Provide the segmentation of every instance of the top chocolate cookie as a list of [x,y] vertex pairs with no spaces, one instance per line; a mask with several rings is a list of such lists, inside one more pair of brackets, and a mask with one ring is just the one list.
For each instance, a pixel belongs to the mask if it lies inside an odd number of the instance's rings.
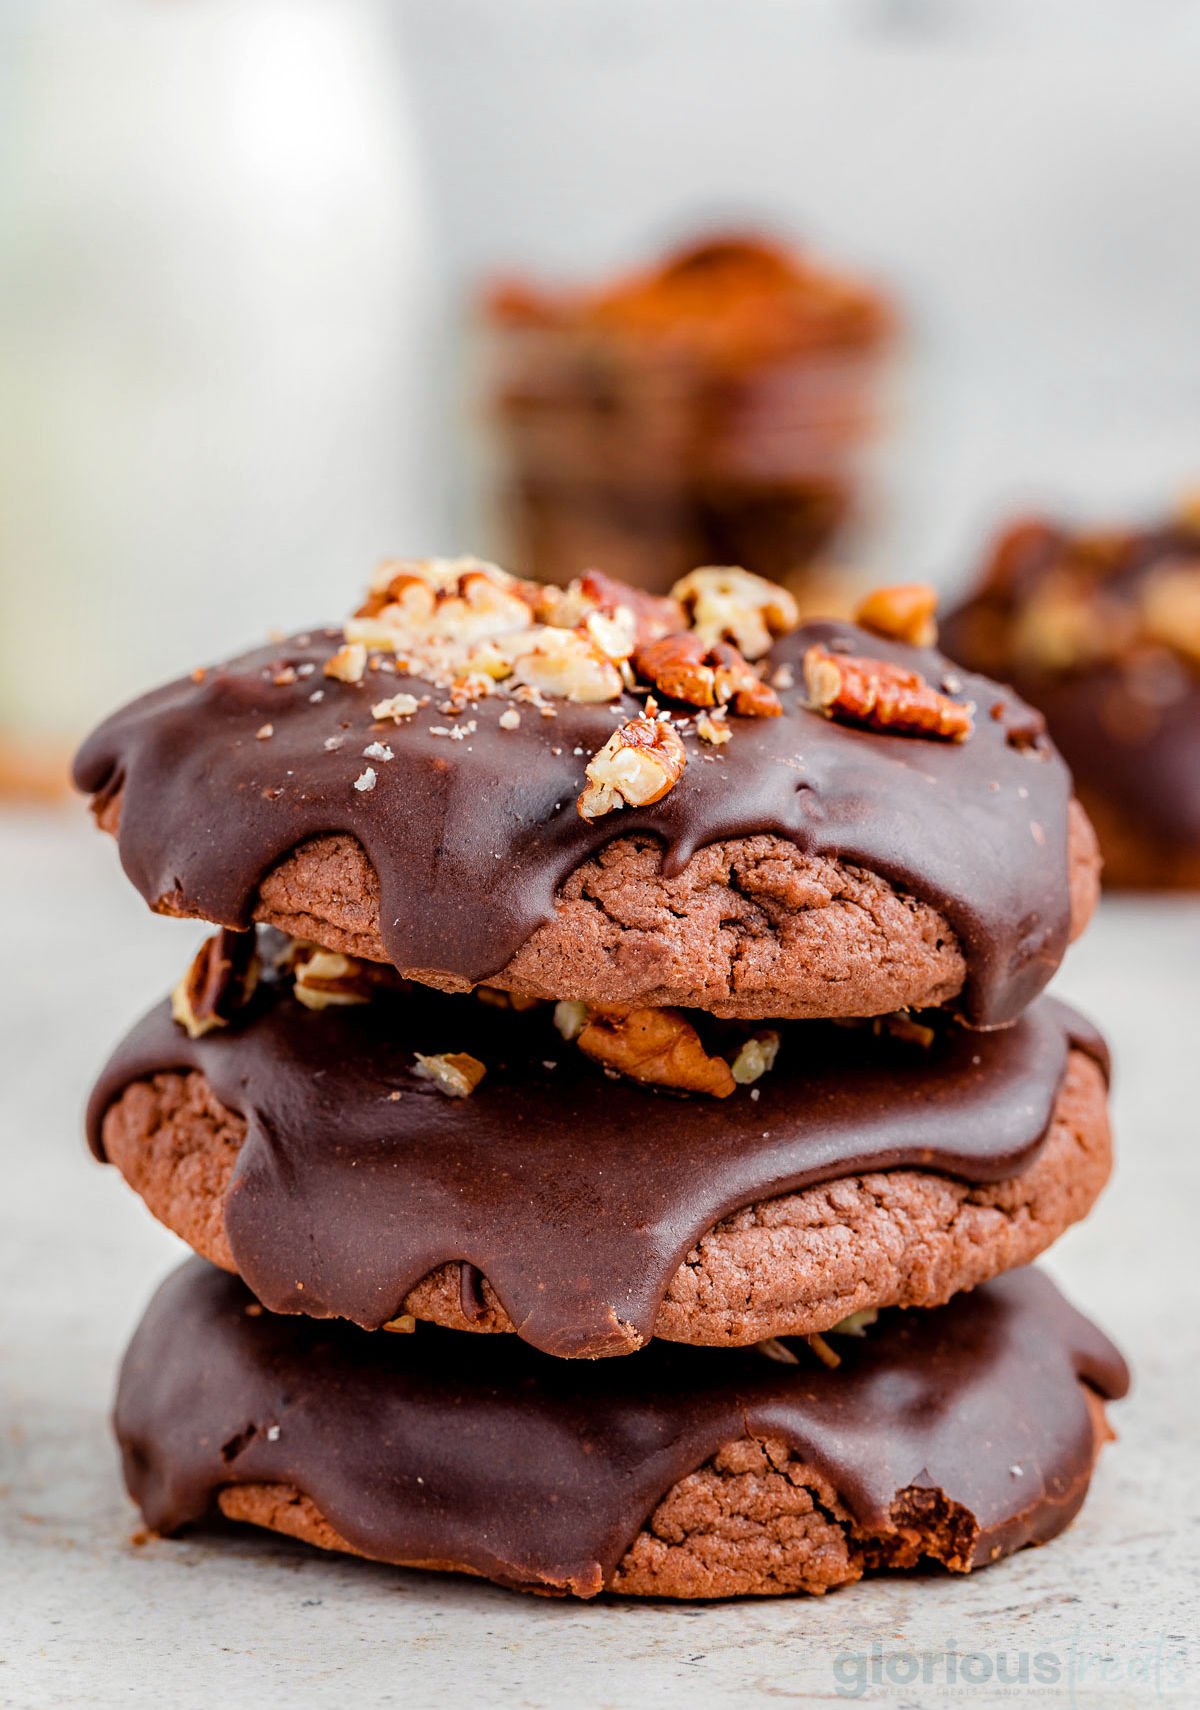
[[894,590],[865,602],[862,626],[825,622],[798,626],[789,595],[739,570],[698,570],[662,601],[591,574],[565,590],[521,582],[473,559],[385,565],[360,613],[346,625],[277,642],[148,694],[112,716],[82,745],[74,771],[102,826],[118,835],[124,869],[153,908],[241,929],[260,919],[330,948],[392,963],[406,975],[449,990],[484,982],[520,994],[616,1006],[679,1004],[737,1017],[866,1015],[953,1003],[978,1027],[1009,1024],[1045,985],[1095,904],[1095,843],[1037,713],[988,679],[957,670],[929,644],[932,611],[921,592]]

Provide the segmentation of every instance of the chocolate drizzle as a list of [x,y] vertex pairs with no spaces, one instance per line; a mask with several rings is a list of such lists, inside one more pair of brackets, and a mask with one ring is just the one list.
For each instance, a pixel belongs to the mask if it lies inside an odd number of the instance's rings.
[[1080,1379],[1110,1399],[1125,1393],[1129,1376],[1118,1351],[1037,1272],[1018,1270],[932,1312],[888,1312],[863,1340],[840,1338],[841,1368],[778,1364],[751,1350],[714,1352],[658,1344],[614,1368],[556,1362],[513,1344],[422,1327],[412,1336],[366,1335],[352,1328],[247,1314],[250,1297],[238,1281],[192,1259],[162,1285],[126,1355],[115,1409],[128,1486],[152,1528],[170,1532],[211,1515],[219,1489],[238,1482],[281,1484],[301,1490],[348,1543],[369,1556],[391,1562],[457,1564],[509,1585],[595,1594],[607,1582],[659,1500],[681,1478],[745,1435],[779,1438],[832,1484],[858,1530],[886,1533],[898,1492],[935,1489],[973,1518],[972,1566],[1056,1535],[1077,1512],[1091,1474],[1095,1439]]
[[[1012,1176],[1032,1162],[1046,1134],[1071,1043],[1103,1060],[1103,1044],[1079,1017],[1044,998],[1010,1029],[982,1035],[948,1023],[927,1050],[854,1028],[815,1022],[783,1023],[780,1056],[752,1099],[744,1088],[727,1101],[678,1097],[609,1077],[555,1031],[549,1009],[519,1014],[417,988],[351,1010],[308,1011],[279,980],[267,979],[240,1024],[191,1041],[160,1004],[126,1037],[100,1078],[88,1109],[91,1144],[101,1157],[103,1114],[129,1083],[171,1070],[202,1070],[220,1101],[247,1119],[247,1132],[225,1202],[225,1229],[240,1273],[271,1312],[342,1316],[371,1329],[396,1316],[407,1293],[428,1273],[457,1258],[484,1273],[525,1341],[560,1357],[623,1354],[648,1338],[669,1283],[695,1241],[724,1215],[751,1203],[865,1170],[918,1166],[983,1183]],[[415,1053],[469,1052],[488,1066],[472,1097],[452,1100],[412,1072]]]
[[[274,865],[312,837],[343,832],[359,839],[380,879],[380,936],[399,970],[481,982],[501,971],[535,930],[552,917],[559,885],[589,856],[614,838],[645,832],[662,841],[664,870],[677,874],[700,846],[757,833],[781,834],[806,852],[842,859],[873,871],[945,914],[968,960],[965,1014],[980,1027],[1009,1024],[1044,986],[1066,949],[1069,920],[1067,845],[1069,776],[1055,752],[1019,741],[1029,710],[986,679],[959,673],[953,692],[977,704],[976,731],[964,745],[884,735],[833,724],[804,708],[800,690],[786,692],[783,718],[732,720],[734,740],[716,752],[695,741],[683,780],[660,803],[584,822],[575,809],[587,759],[641,702],[594,706],[558,702],[552,719],[526,706],[517,731],[498,727],[507,697],[486,699],[458,718],[461,740],[433,733],[455,723],[431,702],[403,725],[372,725],[371,703],[397,691],[430,696],[425,682],[374,671],[356,685],[325,679],[319,673],[341,636],[329,630],[253,653],[152,692],[111,717],[84,744],[74,765],[77,785],[103,802],[121,794],[120,851],[125,870],[143,897],[233,928],[251,924],[258,884]],[[798,669],[810,643],[897,661],[942,685],[950,669],[942,655],[888,643],[844,624],[810,624],[778,645],[769,663]],[[357,790],[367,744],[382,737],[395,758],[373,760],[374,787]]]

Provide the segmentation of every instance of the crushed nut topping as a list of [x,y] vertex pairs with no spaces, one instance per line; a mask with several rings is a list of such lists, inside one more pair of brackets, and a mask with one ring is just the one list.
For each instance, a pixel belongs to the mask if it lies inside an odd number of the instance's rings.
[[825,1367],[836,1369],[841,1365],[841,1355],[836,1352],[825,1339],[824,1335],[817,1333],[810,1333],[802,1338]]
[[732,703],[733,712],[745,716],[777,716],[783,711],[777,695],[761,678],[737,648],[726,642],[708,643],[698,634],[684,633],[663,638],[638,649],[634,657],[635,670],[665,695],[705,709]]
[[523,583],[494,564],[471,557],[452,559],[404,560],[384,563],[374,577],[366,600],[346,627],[347,638],[384,651],[404,652],[409,647],[438,642],[470,643],[488,641],[532,627],[534,619],[532,606],[537,590],[535,584]]
[[257,985],[260,967],[257,951],[257,938],[254,931],[240,932],[223,929],[205,941],[193,959],[186,973],[173,990],[171,1004],[173,1018],[193,1039],[201,1037],[213,1029],[227,1025],[236,1013],[248,1003]]
[[353,788],[360,793],[370,792],[376,787],[377,779],[377,774],[374,768],[368,766],[354,779]]
[[810,707],[836,720],[890,734],[918,736],[953,741],[965,741],[973,729],[972,706],[955,701],[931,686],[920,674],[879,660],[832,653],[820,645],[808,648],[803,664]]
[[755,1035],[745,1041],[734,1058],[731,1067],[732,1079],[739,1085],[749,1085],[758,1080],[774,1066],[780,1046],[780,1038],[777,1032],[766,1030]]
[[405,1314],[386,1322],[382,1326],[383,1330],[395,1333],[406,1334],[413,1334],[416,1329],[416,1317],[410,1314]]
[[372,707],[372,717],[379,721],[391,720],[398,723],[414,716],[419,709],[420,703],[416,697],[410,693],[401,692],[375,703]]
[[367,664],[367,648],[360,642],[348,641],[324,663],[323,674],[327,677],[351,684],[361,681],[365,673]]
[[513,658],[511,677],[513,683],[535,689],[542,694],[582,703],[607,702],[620,696],[625,686],[621,672],[591,636],[583,631],[543,627],[522,638],[522,648]]
[[872,1030],[878,1035],[885,1035],[905,1043],[916,1045],[924,1049],[929,1049],[936,1038],[936,1030],[931,1026],[920,1021],[907,1011],[899,1011],[872,1018]]
[[800,1362],[798,1356],[784,1342],[777,1338],[769,1338],[755,1344],[755,1350],[767,1358],[777,1363],[797,1366]]
[[675,585],[671,595],[684,607],[694,633],[710,645],[723,641],[733,643],[747,660],[755,660],[768,652],[774,639],[791,631],[800,621],[795,599],[780,586],[738,567],[702,567],[691,572]]
[[669,723],[652,716],[635,717],[620,726],[586,766],[587,783],[577,799],[577,811],[583,819],[591,820],[622,807],[651,805],[664,797],[681,778],[688,758],[681,738]]
[[468,1053],[452,1053],[429,1055],[415,1053],[415,1074],[420,1078],[430,1081],[442,1092],[450,1097],[465,1098],[472,1094],[486,1074],[486,1065]]
[[732,732],[724,716],[723,710],[719,710],[714,714],[707,712],[702,713],[696,722],[696,732],[700,739],[714,746],[721,746],[731,740]]
[[386,982],[388,970],[375,970],[370,963],[312,945],[296,943],[290,959],[294,982],[294,993],[298,1001],[312,1011],[369,1003],[379,985]]
[[916,583],[883,587],[870,592],[859,604],[855,613],[855,622],[861,627],[883,637],[919,647],[931,647],[936,644],[938,633],[936,618],[938,599],[937,591],[930,584]]
[[736,1083],[726,1060],[708,1054],[694,1026],[678,1010],[650,1008],[625,1012],[605,1011],[590,1013],[575,1037],[580,1048],[592,1059],[637,1081],[725,1098],[734,1092]]
[[498,721],[499,727],[507,731],[515,730],[521,725],[521,713],[515,708],[511,707],[505,709],[500,715]]
[[588,1006],[580,1000],[561,1000],[556,1003],[554,1013],[554,1023],[558,1031],[567,1042],[576,1040],[586,1024],[589,1016]]

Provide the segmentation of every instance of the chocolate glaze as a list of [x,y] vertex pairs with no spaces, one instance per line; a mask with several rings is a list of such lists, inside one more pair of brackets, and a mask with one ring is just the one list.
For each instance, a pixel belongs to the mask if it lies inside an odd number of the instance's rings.
[[[624,1354],[648,1338],[669,1282],[695,1241],[724,1215],[751,1203],[860,1171],[916,1166],[982,1182],[1010,1177],[1031,1163],[1044,1138],[1072,1042],[1103,1059],[1103,1045],[1086,1023],[1052,999],[1042,999],[1014,1027],[983,1036],[949,1023],[929,1050],[819,1021],[782,1024],[780,1057],[752,1100],[744,1089],[725,1101],[679,1097],[608,1076],[555,1031],[549,1009],[520,1015],[418,988],[356,1009],[308,1011],[278,981],[267,979],[242,1023],[191,1041],[160,1004],[125,1039],[100,1077],[88,1110],[91,1145],[103,1157],[103,1114],[129,1083],[171,1070],[200,1069],[223,1104],[244,1116],[249,1126],[225,1203],[225,1228],[239,1271],[270,1311],[342,1316],[373,1329],[397,1315],[410,1288],[446,1261],[463,1260],[485,1274],[525,1341],[560,1357]],[[468,1051],[488,1066],[473,1096],[453,1100],[413,1074],[413,1052]],[[468,1283],[463,1306],[475,1306],[475,1283]]]
[[[1181,662],[1154,665],[1149,674],[1133,660],[1056,673],[1036,670],[1011,651],[1001,660],[989,659],[1046,718],[1049,730],[1080,785],[1109,800],[1128,816],[1130,827],[1186,851],[1200,846],[1200,679]],[[948,653],[975,668],[986,662],[980,655],[1008,649],[1011,629],[1025,602],[1070,554],[1075,541],[1067,529],[1046,525],[1030,537],[1002,584],[984,586],[946,619],[941,634]],[[1135,603],[1149,574],[1166,562],[1200,561],[1200,534],[1192,527],[1169,525],[1130,533],[1119,555],[1098,584],[1098,592],[1115,606]]]
[[[1067,843],[1069,773],[1053,750],[1010,743],[1007,733],[1028,728],[1029,710],[986,679],[959,673],[955,693],[979,706],[975,733],[962,745],[854,730],[807,711],[799,690],[786,692],[784,717],[733,720],[734,740],[716,752],[693,740],[686,774],[662,802],[584,822],[575,810],[587,760],[640,701],[586,707],[558,701],[554,719],[526,707],[516,732],[497,725],[507,697],[495,696],[470,711],[476,729],[461,742],[430,732],[454,722],[433,703],[404,725],[372,726],[370,704],[393,692],[431,693],[424,682],[376,671],[352,686],[320,676],[341,632],[327,631],[263,649],[148,694],[111,717],[84,743],[75,762],[75,783],[104,802],[121,791],[120,853],[125,870],[144,897],[234,928],[250,925],[258,883],[275,864],[311,837],[340,832],[359,838],[380,879],[380,934],[396,967],[417,977],[435,971],[472,983],[496,975],[554,910],[557,888],[587,857],[614,838],[647,832],[662,841],[664,870],[675,875],[701,845],[757,833],[776,833],[805,851],[857,863],[939,909],[952,926],[968,961],[965,1013],[977,1026],[1007,1025],[1044,986],[1063,955],[1069,930]],[[770,664],[791,664],[798,682],[803,651],[813,642],[902,663],[941,684],[949,669],[943,655],[884,642],[845,624],[810,624],[778,644]],[[395,759],[375,762],[375,788],[355,790],[367,742],[383,737]]]
[[1129,1374],[1117,1350],[1036,1271],[1015,1271],[931,1312],[888,1312],[863,1339],[838,1338],[842,1366],[830,1372],[799,1346],[800,1364],[781,1365],[754,1351],[698,1351],[658,1343],[617,1367],[554,1362],[528,1349],[423,1326],[412,1336],[367,1335],[350,1327],[246,1314],[252,1298],[238,1281],[193,1258],[162,1285],[125,1356],[115,1420],[130,1491],[153,1528],[168,1533],[215,1513],[217,1491],[231,1483],[280,1483],[300,1489],[351,1546],[385,1562],[458,1564],[509,1585],[595,1594],[607,1582],[656,1505],[673,1484],[746,1435],[777,1438],[827,1479],[862,1532],[884,1532],[898,1492],[935,1489],[974,1518],[971,1566],[1055,1536],[1076,1514],[1091,1475],[1095,1440],[1080,1379],[1110,1399],[1126,1393]]

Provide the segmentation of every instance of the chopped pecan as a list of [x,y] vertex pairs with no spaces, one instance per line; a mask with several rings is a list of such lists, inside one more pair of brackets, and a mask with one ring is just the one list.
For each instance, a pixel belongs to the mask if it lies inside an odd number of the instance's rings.
[[521,638],[521,649],[512,660],[512,680],[514,684],[528,686],[543,694],[583,703],[598,703],[615,699],[624,690],[624,680],[618,668],[591,636],[581,631],[544,626]]
[[973,729],[972,706],[954,700],[932,687],[921,674],[884,661],[834,653],[815,645],[805,653],[804,670],[810,705],[833,719],[890,734],[919,736],[952,741],[965,741]]
[[323,674],[327,677],[349,683],[360,682],[366,670],[367,660],[367,649],[361,642],[348,642],[341,647],[324,663]]
[[225,1026],[250,999],[258,983],[259,969],[255,931],[238,932],[223,929],[204,941],[184,976],[174,988],[171,1001],[173,1018],[193,1038],[198,1038],[215,1028]]
[[724,641],[732,642],[748,660],[758,659],[768,651],[774,639],[796,627],[800,617],[794,598],[784,588],[738,567],[709,567],[693,570],[672,588],[672,597],[683,605],[694,632],[709,644]]
[[314,1010],[368,1003],[381,983],[386,983],[387,972],[359,959],[326,950],[314,945],[298,944],[291,959],[295,996],[305,1007]]
[[430,1081],[448,1096],[461,1098],[470,1096],[486,1074],[486,1067],[481,1061],[467,1053],[452,1053],[429,1055],[415,1053],[415,1072],[418,1077]]
[[623,1012],[591,1012],[576,1037],[580,1048],[596,1061],[639,1082],[723,1098],[732,1095],[736,1084],[728,1063],[707,1053],[696,1030],[678,1010],[650,1008]]
[[534,584],[523,583],[494,564],[470,557],[455,559],[404,560],[384,564],[374,578],[367,598],[346,627],[347,639],[394,652],[426,643],[451,642],[460,645],[481,642],[530,628],[533,623],[532,599],[537,590]]
[[640,645],[686,627],[687,619],[682,606],[674,599],[650,594],[593,569],[573,581],[565,588],[550,586],[541,588],[534,609],[539,621],[561,627],[576,628],[593,612],[610,618],[626,613],[633,626],[635,642]]
[[783,711],[777,695],[759,676],[737,648],[726,642],[707,643],[697,634],[686,632],[662,638],[638,649],[633,658],[636,671],[667,696],[706,709],[731,703],[735,712],[744,716],[776,717]]
[[732,1078],[739,1085],[751,1085],[774,1067],[780,1045],[780,1035],[772,1030],[765,1030],[752,1036],[743,1043],[733,1060],[731,1067]]
[[390,719],[398,724],[404,720],[413,717],[419,709],[420,701],[410,693],[399,692],[374,704],[371,709],[373,719],[381,722]]
[[920,647],[931,647],[936,644],[938,633],[936,618],[938,599],[937,591],[929,584],[917,583],[878,588],[865,596],[856,609],[855,620],[861,627],[883,637]]
[[586,766],[587,783],[576,800],[579,816],[589,820],[625,806],[645,806],[660,800],[675,786],[684,771],[687,755],[681,738],[670,724],[649,715],[633,718],[619,727]]

